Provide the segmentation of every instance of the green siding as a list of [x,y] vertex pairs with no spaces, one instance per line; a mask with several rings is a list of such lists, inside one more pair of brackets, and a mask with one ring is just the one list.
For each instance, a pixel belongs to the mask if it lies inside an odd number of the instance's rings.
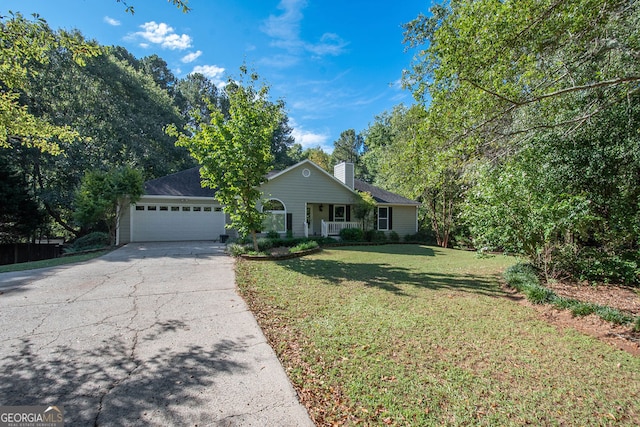
[[416,224],[416,206],[392,206],[392,231],[395,231],[399,235],[401,239],[408,234],[415,234],[417,225]]
[[[306,219],[306,203],[318,205],[323,204],[323,212],[319,212],[318,207],[314,205],[313,220],[313,231],[320,235],[320,219],[329,220],[328,204],[337,204],[350,205],[356,202],[357,196],[346,187],[317,167],[309,163],[303,163],[263,184],[261,188],[264,199],[275,198],[283,202],[287,212],[292,214],[293,222],[292,231],[294,235],[300,236],[304,234],[304,223]],[[307,177],[303,176],[303,169],[307,169],[312,173]]]

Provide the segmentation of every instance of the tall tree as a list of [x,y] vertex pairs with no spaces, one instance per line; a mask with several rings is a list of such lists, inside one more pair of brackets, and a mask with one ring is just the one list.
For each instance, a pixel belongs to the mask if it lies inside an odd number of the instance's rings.
[[141,172],[131,168],[125,167],[104,172],[100,171],[91,171],[86,173],[76,194],[75,201],[75,219],[81,226],[88,228],[104,222],[107,228],[111,244],[115,244],[115,232],[123,211],[120,209],[139,200],[143,192],[143,181]]
[[0,150],[0,200],[3,200],[0,204],[0,242],[14,242],[35,237],[35,232],[45,224],[44,215],[25,176],[14,164],[7,150]]
[[0,16],[0,148],[9,148],[14,140],[22,145],[57,154],[60,150],[57,140],[70,141],[78,135],[66,125],[59,126],[32,114],[20,101],[21,92],[25,89],[29,79],[34,73],[33,64],[47,64],[49,60],[49,52],[60,49],[67,51],[74,62],[82,65],[87,58],[98,54],[99,50],[95,44],[86,42],[78,33],[70,33],[65,31],[53,32],[44,20],[35,15],[33,20],[27,20],[20,14],[11,14],[9,18]]
[[[257,74],[250,73],[244,65],[241,69],[241,78],[237,81],[230,80],[225,89],[229,102],[229,116],[225,117],[222,111],[213,106],[209,121],[199,121],[197,126],[188,126],[185,134],[180,135],[177,144],[186,147],[201,166],[200,172],[203,179],[203,184],[216,189],[216,198],[223,204],[231,219],[231,225],[244,235],[251,234],[255,250],[258,250],[256,232],[262,229],[264,215],[257,208],[261,195],[259,187],[266,179],[267,172],[272,168],[273,160],[271,146],[275,132],[282,121],[283,111],[283,102],[272,103],[269,99],[269,87],[264,84],[257,87],[259,78]],[[175,126],[168,131],[176,136],[178,131]]]
[[184,123],[183,119],[174,105],[171,96],[156,84],[152,76],[135,69],[123,48],[117,49],[117,57],[110,53],[115,49],[108,48],[102,56],[89,59],[84,67],[75,64],[67,51],[59,50],[49,52],[49,63],[32,68],[38,72],[30,78],[22,99],[33,114],[59,126],[67,126],[79,135],[70,141],[59,141],[59,147],[65,152],[64,156],[56,156],[32,150],[21,150],[25,160],[21,162],[37,187],[37,193],[52,218],[69,232],[74,234],[80,232],[73,224],[72,206],[75,192],[86,170],[108,170],[127,165],[141,169],[146,180],[184,169],[193,164],[186,150],[175,146],[175,139],[165,134],[164,127],[170,123]]
[[615,105],[627,103],[627,95],[637,93],[640,80],[640,40],[637,36],[637,26],[640,19],[640,3],[623,0],[583,0],[569,1],[547,0],[460,0],[434,6],[429,17],[422,15],[405,26],[408,46],[419,48],[412,70],[405,76],[405,83],[413,88],[415,97],[422,100],[432,99],[430,110],[440,125],[438,132],[451,144],[461,142],[475,145],[483,152],[501,153],[505,147],[534,136],[541,130],[557,128],[566,133],[573,132],[590,119]]
[[302,153],[303,157],[310,160],[322,168],[329,173],[333,173],[331,160],[331,156],[327,153],[319,146],[315,147],[308,148]]

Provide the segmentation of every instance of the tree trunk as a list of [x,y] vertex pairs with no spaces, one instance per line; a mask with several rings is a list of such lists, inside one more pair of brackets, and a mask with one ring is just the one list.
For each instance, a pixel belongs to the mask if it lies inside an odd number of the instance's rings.
[[257,233],[254,231],[251,232],[252,237],[253,245],[255,251],[257,252],[259,251],[257,239]]

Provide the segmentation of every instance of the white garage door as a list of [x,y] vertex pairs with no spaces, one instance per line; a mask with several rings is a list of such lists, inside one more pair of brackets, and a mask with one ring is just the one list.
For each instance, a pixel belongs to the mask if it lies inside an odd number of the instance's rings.
[[132,241],[136,242],[159,241],[211,240],[217,240],[221,234],[225,234],[225,216],[220,207],[209,204],[182,204],[178,205],[158,204],[138,204],[132,208]]

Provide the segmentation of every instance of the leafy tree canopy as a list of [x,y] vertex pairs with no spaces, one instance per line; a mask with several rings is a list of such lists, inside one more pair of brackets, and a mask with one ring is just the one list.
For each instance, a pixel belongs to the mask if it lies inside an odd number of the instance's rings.
[[75,205],[76,209],[75,213],[76,221],[84,227],[90,227],[102,222],[107,225],[112,245],[115,240],[115,232],[121,212],[120,208],[137,201],[143,193],[143,185],[142,174],[135,169],[125,167],[108,171],[93,171],[86,173],[76,194]]
[[462,141],[480,146],[484,151],[494,150],[497,143],[515,143],[519,140],[531,137],[538,131],[558,127],[565,132],[573,132],[590,118],[617,104],[627,103],[627,96],[637,92],[640,79],[640,41],[637,30],[640,19],[640,3],[623,0],[584,0],[570,1],[548,0],[456,0],[432,7],[430,16],[421,15],[406,25],[405,40],[410,47],[419,48],[417,58],[404,79],[405,84],[413,89],[416,98],[425,101],[432,100],[430,110],[438,126],[432,129],[451,143]]
[[[180,134],[177,144],[186,147],[202,167],[200,171],[203,179],[203,184],[216,189],[216,197],[230,214],[231,226],[237,229],[242,235],[252,234],[255,249],[257,250],[256,231],[261,231],[264,216],[257,208],[261,195],[258,188],[266,179],[266,175],[272,167],[273,157],[271,146],[274,134],[282,122],[284,104],[280,102],[273,103],[269,99],[269,88],[265,83],[256,88],[259,78],[257,74],[250,73],[244,65],[241,69],[241,79],[237,81],[230,80],[225,89],[229,104],[228,116],[215,106],[210,106],[211,112],[209,121],[201,117],[195,126],[188,124],[185,134]],[[178,135],[178,131],[175,126],[168,129],[171,134]]]
[[18,13],[5,17],[0,17],[0,148],[9,148],[14,140],[23,145],[56,154],[61,152],[57,140],[69,141],[77,137],[77,133],[67,126],[58,126],[33,114],[19,102],[21,94],[34,72],[33,64],[48,64],[50,52],[59,49],[67,50],[75,63],[84,64],[87,58],[98,55],[100,51],[98,46],[83,39],[79,33],[62,31],[54,32],[50,29],[44,20],[35,15],[33,20],[28,20]]

